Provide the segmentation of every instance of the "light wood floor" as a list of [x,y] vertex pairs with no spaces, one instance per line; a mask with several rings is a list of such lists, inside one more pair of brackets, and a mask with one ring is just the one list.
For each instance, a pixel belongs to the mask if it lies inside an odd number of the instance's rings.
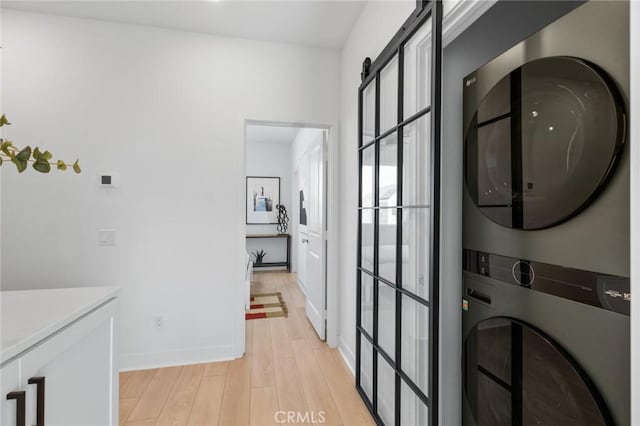
[[[280,291],[289,309],[288,318],[272,318],[247,321],[245,357],[234,361],[126,372],[120,373],[120,424],[128,426],[177,425],[203,426],[208,425],[232,426],[290,424],[357,425],[374,425],[373,421],[355,389],[353,377],[337,351],[318,339],[305,314],[305,300],[295,281],[295,275],[282,272],[256,272],[252,293]],[[301,421],[278,423],[275,416],[278,411],[301,413]],[[280,413],[278,420],[284,420],[285,414]],[[304,415],[309,419],[305,424]]]

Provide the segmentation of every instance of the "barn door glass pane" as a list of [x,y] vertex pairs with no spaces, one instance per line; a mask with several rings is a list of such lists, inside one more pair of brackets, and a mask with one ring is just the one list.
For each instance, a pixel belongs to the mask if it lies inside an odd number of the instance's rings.
[[429,286],[430,250],[429,239],[430,233],[429,218],[430,210],[427,208],[404,208],[402,215],[403,220],[402,227],[402,287],[406,290],[427,301],[429,300]]
[[409,117],[429,106],[431,102],[431,20],[429,20],[417,31],[405,45],[404,50],[404,116]]
[[364,144],[374,139],[375,135],[375,81],[372,81],[363,92],[363,107],[362,115],[363,113],[362,124],[363,137],[362,139]]
[[429,189],[431,185],[429,168],[424,166],[430,163],[430,158],[431,144],[429,143],[430,133],[430,113],[422,116],[418,119],[405,126],[403,130],[403,199],[402,204],[405,206],[428,206],[430,201],[430,193]]
[[398,58],[396,55],[383,69],[380,73],[380,133],[383,133],[395,126],[398,122]]
[[364,330],[371,336],[373,336],[373,292],[374,280],[369,274],[362,274],[361,279],[361,295],[360,299],[361,307],[361,324]]
[[380,355],[378,355],[377,362],[378,366],[377,383],[378,396],[377,400],[378,414],[383,421],[385,425],[394,425],[395,409],[395,374],[394,370],[388,362]]
[[395,321],[396,311],[395,306],[396,290],[386,284],[378,283],[378,346],[382,349],[392,358],[394,358],[395,344]]
[[370,401],[373,399],[373,351],[372,346],[366,338],[361,337],[360,352],[360,368],[359,375],[361,388],[365,393]]

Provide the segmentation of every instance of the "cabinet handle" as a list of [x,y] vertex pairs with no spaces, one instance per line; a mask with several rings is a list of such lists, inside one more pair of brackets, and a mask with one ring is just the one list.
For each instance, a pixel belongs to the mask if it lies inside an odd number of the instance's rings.
[[33,426],[45,426],[45,377],[33,377],[28,380],[28,384],[36,384],[37,399],[36,406],[36,424]]
[[25,391],[15,391],[7,394],[6,396],[7,400],[16,400],[16,426],[26,426],[25,409]]

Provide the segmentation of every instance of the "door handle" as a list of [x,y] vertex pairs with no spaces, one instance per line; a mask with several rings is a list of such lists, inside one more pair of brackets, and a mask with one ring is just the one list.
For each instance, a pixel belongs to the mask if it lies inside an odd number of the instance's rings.
[[492,300],[490,295],[481,292],[475,289],[469,288],[467,288],[467,295],[480,301],[488,304],[491,305]]
[[304,238],[300,241],[302,241],[302,243],[308,243],[309,241],[310,240]]
[[15,426],[26,426],[25,405],[25,391],[15,391],[7,394],[6,396],[7,400],[16,400],[16,421]]
[[36,407],[36,424],[33,426],[45,426],[45,377],[33,377],[28,379],[28,384],[36,384],[37,388],[36,389],[37,396]]

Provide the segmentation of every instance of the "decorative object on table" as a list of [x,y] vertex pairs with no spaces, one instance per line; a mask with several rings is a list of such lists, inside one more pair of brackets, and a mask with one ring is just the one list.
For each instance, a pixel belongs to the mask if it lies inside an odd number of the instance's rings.
[[307,225],[307,215],[304,201],[305,199],[303,190],[300,190],[299,201],[300,199],[300,207],[299,205],[300,212],[299,217],[300,215],[300,225]]
[[285,234],[288,228],[289,217],[288,216],[287,211],[285,206],[281,204],[279,204],[275,207],[278,209],[278,213],[277,222],[278,222],[277,229],[280,234]]
[[254,253],[251,253],[255,256],[256,260],[255,264],[258,265],[262,264],[264,258],[266,254],[267,253],[263,250],[259,250]]
[[250,310],[245,315],[246,320],[276,317],[287,317],[288,313],[288,310],[280,292],[273,293],[255,294],[250,296]]
[[[20,174],[25,171],[29,163],[32,163],[33,169],[41,173],[50,173],[51,166],[55,166],[58,170],[65,171],[68,167],[72,167],[75,173],[81,173],[78,159],[72,164],[68,164],[62,160],[52,161],[53,155],[47,150],[42,151],[37,146],[34,150],[29,146],[22,148],[15,146],[12,141],[0,137],[0,166],[7,160],[12,162],[16,167]],[[0,128],[11,124],[3,113],[0,117]]]
[[280,177],[258,177],[248,176],[246,182],[246,224],[277,224],[277,209],[275,208],[280,202]]

